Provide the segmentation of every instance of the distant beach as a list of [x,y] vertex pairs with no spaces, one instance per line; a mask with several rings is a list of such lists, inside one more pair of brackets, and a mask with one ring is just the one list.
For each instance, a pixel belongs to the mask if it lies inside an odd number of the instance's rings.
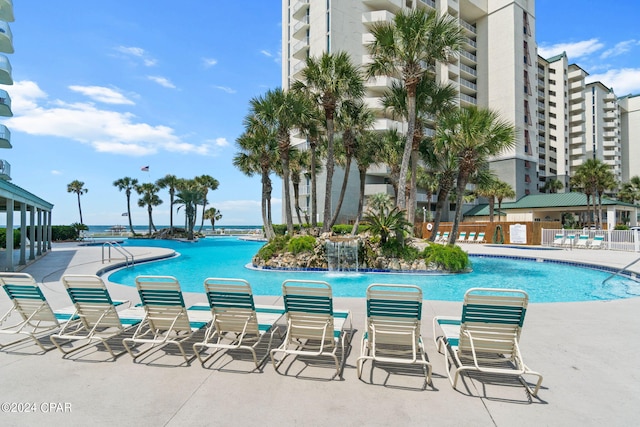
[[[262,225],[216,225],[213,232],[211,225],[204,225],[202,230],[206,235],[221,234],[249,234],[262,231]],[[84,234],[88,237],[111,236],[118,236],[125,237],[130,234],[130,230],[128,224],[119,224],[117,225],[89,225],[89,230]],[[136,234],[147,234],[149,229],[148,225],[134,225],[133,229]],[[158,230],[169,228],[169,225],[155,225]],[[198,231],[199,225],[193,230]],[[182,226],[174,224],[174,227],[180,227]]]

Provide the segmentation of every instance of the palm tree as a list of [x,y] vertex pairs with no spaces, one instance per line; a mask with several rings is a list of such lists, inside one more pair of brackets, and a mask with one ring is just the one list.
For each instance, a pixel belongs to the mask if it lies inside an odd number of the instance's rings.
[[74,193],[77,195],[77,199],[80,219],[80,223],[84,225],[83,220],[81,206],[80,196],[87,193],[88,189],[84,188],[84,182],[77,180],[75,180],[67,185],[67,193]]
[[600,160],[595,172],[596,176],[595,187],[598,200],[598,219],[601,228],[602,226],[602,220],[603,216],[602,207],[602,197],[607,190],[611,190],[617,188],[617,183],[614,175],[610,168]]
[[618,193],[618,199],[625,202],[632,204],[636,204],[636,201],[640,201],[640,176],[635,176],[631,177],[630,181],[622,184],[621,189]]
[[211,223],[212,229],[212,231],[215,231],[215,222],[221,219],[222,215],[220,211],[214,207],[211,207],[205,211],[203,215],[205,219],[209,219]]
[[[299,189],[301,176],[304,170],[309,169],[310,155],[309,151],[291,148],[289,156],[290,164],[290,173],[294,196],[294,206],[297,216],[298,224],[302,225],[303,223],[301,215],[301,210],[299,200]],[[305,224],[309,222],[308,212],[305,212]]]
[[317,229],[317,219],[318,215],[317,202],[317,174],[321,171],[320,162],[318,162],[318,151],[321,138],[322,116],[319,108],[312,108],[309,115],[305,116],[300,126],[301,132],[306,135],[309,148],[310,157],[309,162],[309,169],[311,184],[311,226]]
[[366,174],[369,167],[380,161],[379,155],[381,147],[380,139],[377,134],[372,131],[366,131],[357,142],[355,146],[354,157],[358,166],[359,178],[359,191],[358,208],[357,213],[351,234],[356,236],[360,219],[363,212],[365,193]]
[[[587,204],[588,226],[591,227],[590,202],[591,195],[593,197],[593,216],[596,220],[598,226],[602,227],[602,218],[601,197],[605,191],[616,186],[615,178],[606,164],[599,160],[591,158],[587,160],[577,168],[572,179],[572,185],[582,190],[587,197]],[[596,200],[598,201],[599,209],[599,213],[596,218]]]
[[497,181],[495,196],[498,202],[498,213],[499,211],[498,221],[500,221],[501,206],[503,199],[508,198],[508,199],[515,198],[516,194],[512,187],[507,183],[503,181]]
[[257,116],[271,127],[275,128],[284,186],[284,197],[283,210],[285,214],[288,235],[293,235],[293,221],[291,209],[289,157],[291,145],[290,136],[291,130],[303,123],[305,116],[309,115],[311,107],[307,99],[297,92],[278,89],[270,90],[262,97],[254,98],[250,101],[251,113]]
[[406,180],[416,124],[416,88],[420,81],[427,76],[434,76],[436,61],[446,62],[450,56],[459,50],[463,41],[462,30],[451,17],[440,16],[434,11],[428,13],[421,9],[413,9],[406,12],[402,10],[395,15],[393,22],[375,23],[371,31],[375,40],[367,46],[372,60],[367,69],[367,76],[387,75],[402,81],[407,93],[407,114],[408,122],[406,140],[403,153],[399,177],[400,186],[396,201],[397,206],[404,210],[406,205],[404,184]]
[[556,193],[564,188],[564,184],[560,181],[556,179],[549,179],[551,180],[545,182],[545,184],[542,188],[542,190],[546,192],[547,191],[552,194]]
[[397,204],[397,199],[399,192],[400,183],[399,181],[401,158],[402,158],[403,142],[400,133],[396,130],[386,130],[379,136],[380,140],[380,144],[379,161],[384,164],[389,168],[389,181],[393,188],[394,192],[394,204]]
[[161,189],[168,188],[170,197],[170,234],[172,235],[174,231],[173,222],[173,209],[175,202],[175,194],[180,181],[176,176],[168,173],[165,177],[161,178],[156,181],[156,185]]
[[255,115],[250,113],[244,120],[245,132],[236,140],[236,144],[241,151],[236,154],[233,159],[233,165],[246,175],[252,176],[258,173],[261,177],[262,190],[261,205],[262,219],[266,237],[269,241],[275,237],[271,216],[271,201],[272,185],[270,174],[278,160],[276,129]]
[[330,223],[329,228],[333,227],[339,215],[343,202],[346,191],[352,160],[354,158],[359,138],[369,129],[373,126],[375,119],[374,112],[363,104],[362,100],[347,100],[343,105],[338,115],[338,128],[342,130],[342,137],[344,153],[344,176],[336,208]]
[[204,190],[201,184],[194,179],[190,180],[182,180],[179,185],[178,189],[179,191],[176,195],[176,204],[182,205],[178,208],[185,206],[185,215],[187,235],[187,240],[193,240],[194,236],[193,229],[194,231],[196,217],[197,205],[204,202]]
[[426,192],[427,206],[426,208],[430,216],[431,208],[431,201],[434,194],[436,194],[439,185],[437,176],[435,172],[428,170],[423,167],[417,167],[416,187],[423,188]]
[[133,235],[134,233],[132,222],[130,204],[131,192],[135,189],[138,184],[138,180],[134,178],[124,177],[113,182],[113,185],[117,187],[120,191],[124,190],[126,195],[127,203],[127,213],[130,230]]
[[456,210],[449,243],[454,244],[457,238],[458,228],[462,218],[462,208],[465,189],[471,177],[479,170],[487,164],[490,157],[512,147],[515,143],[515,127],[511,124],[500,119],[498,113],[487,109],[481,109],[474,107],[465,107],[444,116],[437,130],[437,134],[444,138],[449,138],[450,144],[449,149],[454,152],[458,160],[458,172],[456,180]]
[[153,222],[152,215],[152,211],[154,206],[158,206],[162,204],[162,200],[157,195],[160,189],[156,184],[150,183],[142,183],[144,184],[137,185],[135,189],[138,194],[142,196],[138,201],[138,207],[147,207],[148,214],[149,220],[149,236],[151,236],[152,232],[157,230]]
[[203,227],[205,218],[204,219],[204,214],[207,203],[207,199],[208,191],[210,190],[214,191],[218,188],[219,184],[218,180],[208,175],[202,175],[195,178],[196,182],[201,185],[203,193],[203,204],[202,217],[200,227],[198,231],[200,233]]
[[325,197],[323,215],[323,230],[328,232],[332,213],[331,198],[334,167],[334,123],[335,115],[343,100],[348,99],[360,99],[364,94],[364,84],[363,77],[346,52],[329,53],[325,52],[320,58],[308,57],[306,61],[306,66],[302,72],[302,81],[296,81],[292,86],[294,90],[305,93],[316,101],[317,105],[321,106],[324,112],[327,143],[326,168],[326,178]]
[[577,168],[574,174],[570,180],[571,189],[580,191],[585,194],[586,198],[587,210],[587,226],[591,228],[591,223],[592,219],[595,215],[595,199],[594,202],[594,216],[591,215],[590,203],[591,197],[594,193],[593,186],[591,185],[587,170],[583,168],[584,164]]

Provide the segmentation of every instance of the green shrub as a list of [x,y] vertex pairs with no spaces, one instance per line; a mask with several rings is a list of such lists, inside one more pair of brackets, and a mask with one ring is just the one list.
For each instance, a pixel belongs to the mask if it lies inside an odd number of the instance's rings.
[[78,230],[71,226],[57,225],[59,226],[52,226],[52,241],[64,241],[75,240],[79,237]]
[[[286,224],[273,224],[273,227],[275,234],[281,236],[286,234],[287,228]],[[298,233],[301,229],[301,225],[295,224],[293,226],[294,232]],[[307,228],[306,226],[303,228]]]
[[614,230],[629,230],[629,227],[627,225],[621,224],[619,224],[614,227]]
[[[334,225],[332,228],[333,233],[341,235],[344,235],[351,234],[353,227],[353,225],[343,224],[337,224],[339,225]],[[364,225],[358,224],[357,234],[359,234],[365,231],[366,227]]]
[[[20,244],[20,240],[21,236],[20,231],[21,230],[15,229],[13,231],[13,244],[14,248],[18,248]],[[0,229],[0,247],[2,248],[6,248],[6,228],[2,229]]]
[[467,253],[462,250],[459,246],[434,244],[431,244],[424,249],[422,255],[427,263],[434,263],[439,267],[451,272],[461,272],[467,270],[471,265]]
[[287,242],[291,239],[287,236],[277,236],[262,247],[258,252],[257,256],[266,261],[270,259],[277,254],[283,251],[287,246]]
[[404,260],[408,262],[412,262],[420,256],[419,250],[412,246],[402,244],[395,239],[391,239],[382,245],[382,255],[389,258],[399,258]]
[[291,238],[287,244],[287,251],[294,254],[298,254],[302,252],[313,252],[315,245],[316,241],[314,237],[310,236],[299,236]]

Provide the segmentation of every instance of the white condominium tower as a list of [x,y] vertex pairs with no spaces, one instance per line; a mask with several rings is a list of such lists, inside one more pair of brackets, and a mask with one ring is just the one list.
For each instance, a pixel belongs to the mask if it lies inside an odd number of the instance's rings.
[[[462,52],[448,63],[437,65],[437,79],[443,83],[450,83],[458,89],[458,104],[490,108],[500,113],[502,119],[512,122],[519,131],[515,148],[494,159],[491,166],[499,178],[509,183],[515,190],[518,198],[524,195],[537,192],[537,169],[538,155],[533,149],[538,138],[538,127],[533,115],[537,112],[537,48],[535,40],[535,0],[282,0],[282,85],[286,90],[301,74],[307,56],[319,56],[324,52],[347,51],[356,65],[365,66],[369,60],[367,46],[372,40],[370,29],[372,24],[383,21],[391,22],[400,10],[420,8],[454,17],[463,29],[465,38]],[[370,169],[366,181],[366,195],[392,190],[386,179],[386,168],[378,166]],[[367,80],[367,105],[380,109],[380,97],[391,84],[391,79],[379,77]],[[375,130],[404,129],[404,124],[385,118],[379,109]],[[356,210],[357,196],[346,198],[339,222],[353,219]],[[302,208],[309,206],[307,189],[302,182],[300,200]],[[341,179],[340,173],[336,171],[333,193],[337,196]],[[354,173],[349,185],[357,192],[358,178]],[[322,212],[323,194],[318,194],[319,212]],[[324,192],[324,183],[319,176],[318,191]],[[423,193],[418,201],[426,201]]]

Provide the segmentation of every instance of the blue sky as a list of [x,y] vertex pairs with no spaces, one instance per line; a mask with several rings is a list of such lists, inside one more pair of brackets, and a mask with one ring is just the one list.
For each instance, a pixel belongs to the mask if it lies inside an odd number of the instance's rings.
[[[3,151],[0,156],[11,164],[12,182],[54,204],[53,224],[69,224],[79,220],[75,195],[66,192],[67,184],[76,179],[84,182],[89,192],[81,197],[85,224],[125,224],[126,198],[111,183],[125,175],[145,182],[154,181],[169,173],[188,179],[205,173],[219,180],[220,188],[208,195],[212,205],[222,211],[221,225],[260,225],[260,178],[247,178],[230,164],[250,99],[280,85],[281,13],[279,0],[221,1],[113,0],[109,2],[88,2],[84,0],[66,0],[61,2],[16,0],[14,6],[16,21],[10,24],[14,38],[15,53],[10,55],[15,85],[5,87],[12,98],[14,117],[1,121],[11,129],[13,149]],[[537,39],[542,52],[548,57],[566,50],[571,62],[576,62],[591,74],[590,78],[614,87],[617,94],[640,93],[640,36],[635,26],[640,9],[635,0],[618,0],[614,2],[537,0]],[[165,203],[154,209],[154,223],[169,224],[168,193],[159,193]],[[133,224],[147,225],[146,210],[137,207],[133,197]],[[274,218],[280,218],[280,187],[274,179]],[[150,166],[149,173],[140,171],[142,166]]]

